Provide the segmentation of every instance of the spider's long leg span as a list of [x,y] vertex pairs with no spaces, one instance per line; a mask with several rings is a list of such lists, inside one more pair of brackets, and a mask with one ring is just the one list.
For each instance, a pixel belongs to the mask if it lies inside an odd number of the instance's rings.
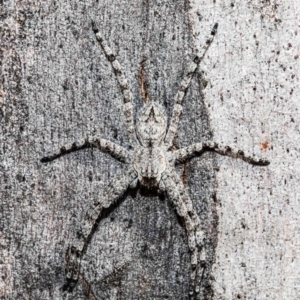
[[216,23],[213,28],[210,35],[205,38],[206,42],[198,53],[194,59],[190,64],[187,69],[183,79],[181,82],[179,89],[175,97],[175,101],[172,116],[167,134],[165,138],[165,144],[168,148],[172,146],[173,140],[176,133],[180,117],[182,110],[182,102],[195,72],[198,66],[204,57],[208,49],[212,43],[215,35],[217,31],[218,24]]
[[[170,173],[172,177],[172,178],[176,185],[181,198],[184,202],[188,214],[194,223],[195,237],[196,246],[198,251],[198,263],[200,263],[201,264],[197,266],[198,268],[198,275],[202,271],[204,266],[206,266],[201,263],[205,262],[206,256],[205,258],[204,239],[204,234],[201,228],[201,225],[199,217],[193,206],[193,204],[188,194],[188,193],[175,169]],[[200,282],[198,280],[195,284],[195,290],[197,294],[199,291],[200,286]],[[201,276],[199,276],[199,279],[201,279]]]
[[132,100],[132,96],[128,82],[125,76],[121,66],[115,55],[110,48],[97,28],[93,22],[93,30],[95,34],[97,39],[101,46],[108,60],[110,61],[119,82],[124,98],[124,104],[123,109],[125,117],[125,121],[130,141],[133,147],[137,145],[137,141],[134,123],[134,118]]
[[137,177],[136,173],[132,168],[124,175],[116,176],[109,184],[107,189],[104,191],[103,196],[101,200],[96,200],[90,207],[86,213],[84,219],[83,224],[77,233],[77,236],[72,246],[70,246],[66,255],[66,283],[64,287],[65,290],[71,291],[75,285],[78,280],[80,268],[80,264],[84,249],[86,246],[86,244],[90,237],[93,229],[103,209],[107,208],[121,197],[122,197],[130,185]]
[[213,151],[218,153],[222,155],[230,156],[235,158],[239,158],[251,164],[261,166],[265,166],[271,163],[267,160],[257,158],[244,153],[243,151],[239,150],[234,147],[225,146],[220,144],[218,144],[212,141],[207,141],[202,143],[197,143],[184,148],[178,150],[173,153],[173,155],[175,162],[180,163],[197,156],[201,156],[204,152],[209,151]]
[[89,137],[78,142],[75,142],[71,144],[61,147],[59,151],[48,156],[42,158],[40,162],[48,162],[58,158],[66,154],[83,149],[88,148],[96,148],[103,152],[108,153],[113,157],[120,161],[125,162],[129,161],[130,155],[128,151],[124,148],[110,141],[95,136],[93,137]]
[[[204,263],[206,258],[205,256],[204,241],[204,234],[202,230],[201,229],[201,225],[199,217],[194,208],[191,200],[189,197],[188,193],[175,169],[174,168],[170,174],[177,187],[179,193],[182,200],[183,200],[187,210],[188,215],[190,216],[194,224],[195,238],[197,248],[198,252],[198,263],[200,263],[200,267],[198,264],[198,275],[203,269],[204,265],[202,265],[203,261]],[[199,292],[200,282],[196,282],[195,289],[196,292]],[[201,278],[201,276],[198,277]]]
[[188,238],[188,242],[189,248],[191,252],[191,265],[192,269],[191,274],[191,280],[190,295],[194,294],[193,293],[195,288],[195,284],[197,268],[198,260],[197,256],[198,256],[196,243],[195,232],[195,224],[190,216],[184,201],[181,197],[180,193],[177,188],[176,184],[171,175],[166,172],[162,177],[162,179],[167,195],[169,199],[174,205],[179,216],[183,218],[185,223]]

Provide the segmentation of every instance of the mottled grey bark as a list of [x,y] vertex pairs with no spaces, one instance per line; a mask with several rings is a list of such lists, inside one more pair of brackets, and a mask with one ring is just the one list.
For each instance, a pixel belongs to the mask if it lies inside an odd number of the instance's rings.
[[219,30],[211,49],[211,57],[202,63],[201,69],[206,72],[207,86],[204,91],[204,98],[213,131],[214,140],[228,144],[233,143],[244,150],[269,159],[272,163],[266,168],[259,168],[224,157],[217,157],[217,163],[220,169],[216,174],[217,188],[217,210],[219,218],[216,258],[212,273],[213,300],[245,299],[254,300],[273,299],[280,300],[284,299],[293,300],[299,299],[300,291],[300,261],[299,248],[300,232],[299,228],[300,220],[299,208],[300,188],[299,182],[300,174],[299,146],[300,142],[299,116],[300,82],[300,55],[299,20],[300,2],[296,0],[256,0],[242,1],[220,0],[212,1],[198,0],[193,2],[194,33],[199,41],[210,20],[219,21]]
[[[54,1],[21,2],[12,0],[1,3],[1,103],[1,202],[0,269],[3,275],[0,281],[0,296],[4,299],[63,299],[65,253],[92,200],[102,195],[105,187],[114,175],[125,171],[122,164],[96,150],[85,150],[67,155],[45,165],[40,164],[41,157],[56,150],[61,146],[94,134],[115,142],[129,149],[129,142],[121,109],[123,98],[116,78],[96,39],[91,27],[91,20],[94,20],[120,61],[131,84],[136,113],[149,98],[163,105],[171,116],[173,101],[186,66],[199,46],[193,44],[189,1],[133,1],[115,0],[58,2]],[[80,280],[72,294],[66,295],[67,299],[188,299],[190,260],[185,228],[165,196],[132,190],[102,215],[83,256]],[[213,294],[210,283],[210,275],[215,258],[218,219],[214,189],[214,155],[207,154],[177,169],[200,217],[206,237],[206,265],[198,299],[210,299]],[[174,148],[212,138],[202,92],[206,82],[199,71],[194,78],[185,99],[184,110]],[[214,23],[209,22],[208,31]]]
[[[111,178],[126,171],[122,164],[96,150],[85,150],[65,156],[48,164],[40,164],[40,158],[66,144],[96,133],[129,149],[122,111],[123,98],[114,73],[97,42],[91,27],[91,19],[95,21],[121,63],[130,82],[134,98],[135,114],[150,98],[166,108],[170,118],[174,98],[185,68],[215,22],[219,22],[219,31],[189,89],[185,102],[175,147],[181,147],[210,138],[270,160],[272,164],[265,168],[253,167],[240,160],[208,154],[194,160],[177,169],[199,215],[206,235],[207,265],[198,299],[230,300],[235,299],[252,299],[298,300],[300,292],[299,218],[300,172],[299,147],[300,50],[299,27],[300,2],[296,0],[236,1],[229,0],[153,1],[30,1],[0,0],[0,119],[0,299],[63,299],[62,287],[65,281],[65,254],[90,203],[101,196]],[[81,277],[73,293],[65,297],[71,299],[186,299],[189,287],[190,259],[186,234],[183,224],[166,198],[132,190],[101,217],[83,256]]]

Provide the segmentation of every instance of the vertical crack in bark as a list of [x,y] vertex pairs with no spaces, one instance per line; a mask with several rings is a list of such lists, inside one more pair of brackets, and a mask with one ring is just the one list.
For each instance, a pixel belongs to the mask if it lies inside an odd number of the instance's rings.
[[145,38],[146,36],[145,41],[145,42],[144,46],[149,40],[149,36],[150,38],[149,31],[150,15],[150,7],[149,0],[146,0],[143,2],[146,7],[146,29]]
[[141,89],[141,92],[144,103],[148,103],[150,100],[149,95],[147,89],[147,81],[145,73],[145,63],[147,59],[145,56],[144,56],[141,62],[141,64],[139,72],[139,81]]
[[148,103],[150,101],[149,94],[147,88],[147,80],[145,68],[145,64],[148,58],[145,50],[149,42],[150,36],[149,32],[150,14],[150,7],[149,0],[146,0],[142,2],[146,9],[146,20],[145,29],[146,27],[145,35],[142,52],[142,60],[140,64],[141,65],[139,71],[139,82],[141,90],[142,98],[144,103]]

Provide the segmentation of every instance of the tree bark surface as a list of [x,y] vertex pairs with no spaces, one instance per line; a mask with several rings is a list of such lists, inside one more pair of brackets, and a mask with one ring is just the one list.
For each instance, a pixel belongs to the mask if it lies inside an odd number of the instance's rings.
[[95,134],[130,149],[122,112],[123,97],[115,75],[93,33],[91,21],[95,22],[120,62],[131,85],[135,116],[150,99],[164,106],[170,120],[175,96],[186,67],[202,44],[215,22],[219,22],[219,32],[194,77],[184,101],[184,108],[174,146],[179,148],[210,139],[230,145],[270,160],[272,164],[265,168],[251,166],[240,160],[208,153],[185,164],[177,169],[198,213],[205,236],[206,264],[198,299],[297,299],[300,292],[299,219],[299,101],[299,18],[300,4],[294,1],[218,1],[151,0],[23,1],[0,1],[0,55],[1,67],[0,92],[0,299],[188,299],[190,279],[190,256],[185,228],[166,196],[157,194],[149,195],[133,189],[102,215],[83,256],[80,279],[73,292],[66,294],[62,289],[65,279],[65,255],[91,203],[102,196],[106,187],[115,175],[125,173],[127,167],[104,153],[89,149],[66,155],[44,165],[39,159],[67,144]]

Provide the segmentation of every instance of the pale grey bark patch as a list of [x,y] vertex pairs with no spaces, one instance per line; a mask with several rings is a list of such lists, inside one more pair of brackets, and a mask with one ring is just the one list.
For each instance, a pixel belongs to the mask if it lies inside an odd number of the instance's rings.
[[[99,47],[91,27],[91,19],[101,25],[101,31],[118,57],[131,84],[135,114],[149,98],[164,106],[170,119],[175,96],[186,67],[196,52],[197,46],[192,46],[188,1],[109,1],[61,2],[49,1],[26,3],[11,0],[5,2],[1,11],[1,103],[1,185],[1,229],[4,248],[4,263],[7,270],[7,279],[3,279],[5,289],[3,293],[5,299],[61,299],[64,280],[65,253],[90,203],[101,196],[103,190],[113,176],[125,172],[120,163],[94,150],[87,149],[63,157],[46,165],[41,165],[40,159],[60,146],[94,135],[113,141],[129,149],[129,140],[125,130],[122,109],[122,95],[113,71]],[[82,278],[69,299],[186,299],[189,288],[190,258],[185,229],[168,201],[163,197],[138,193],[129,193],[100,222],[92,237],[82,261]],[[212,154],[184,165],[182,179],[201,220],[201,225],[206,237],[207,264],[203,278],[199,299],[211,298],[210,274],[215,258],[218,219],[214,197],[214,171],[215,165]],[[176,144],[181,147],[212,138],[202,92],[201,79],[199,75],[193,80],[186,96]]]
[[252,167],[240,161],[221,157],[217,159],[220,170],[217,174],[217,207],[219,219],[218,238],[212,284],[215,300],[232,299],[298,299],[300,294],[299,223],[299,172],[300,168],[299,153],[299,103],[300,93],[299,76],[300,72],[299,53],[299,16],[300,2],[291,0],[281,1],[215,1],[195,1],[193,6],[195,19],[200,15],[202,20],[194,24],[194,34],[201,43],[202,32],[208,29],[208,23],[212,18],[220,24],[218,34],[211,48],[210,59],[204,61],[201,69],[205,71],[208,85],[204,91],[205,101],[214,135],[214,140],[226,144],[233,142],[238,147],[250,153],[254,153],[271,161],[267,168]]

